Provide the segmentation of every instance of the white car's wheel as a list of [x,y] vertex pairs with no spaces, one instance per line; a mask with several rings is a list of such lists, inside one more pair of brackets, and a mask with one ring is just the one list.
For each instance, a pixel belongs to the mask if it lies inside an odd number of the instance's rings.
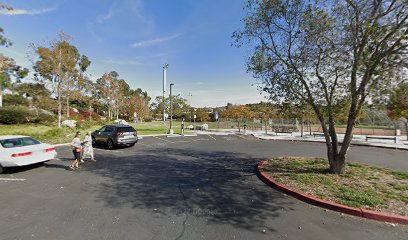
[[0,164],[0,174],[4,172],[4,166],[3,168]]

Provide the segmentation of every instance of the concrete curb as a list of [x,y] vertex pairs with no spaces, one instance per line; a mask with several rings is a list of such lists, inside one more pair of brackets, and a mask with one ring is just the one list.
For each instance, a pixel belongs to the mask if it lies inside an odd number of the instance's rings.
[[269,160],[264,160],[258,164],[258,175],[265,183],[274,188],[289,195],[307,203],[335,211],[355,216],[374,220],[383,222],[387,222],[403,224],[408,225],[408,216],[393,215],[388,213],[369,210],[358,208],[350,207],[332,202],[320,199],[300,192],[294,190],[282,184],[277,182],[266,174],[264,171],[263,165]]

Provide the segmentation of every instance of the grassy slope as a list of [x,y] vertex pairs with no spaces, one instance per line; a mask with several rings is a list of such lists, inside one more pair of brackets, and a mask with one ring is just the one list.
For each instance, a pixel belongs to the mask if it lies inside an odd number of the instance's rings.
[[[63,143],[70,142],[74,135],[76,131],[80,131],[84,134],[88,131],[94,131],[100,129],[104,124],[96,123],[91,124],[87,123],[82,126],[72,129],[65,127],[60,129],[55,126],[50,126],[30,124],[8,125],[4,125],[0,124],[0,135],[26,135],[31,136],[43,142],[52,143],[54,144],[59,143]],[[159,121],[154,122],[146,122],[135,124],[130,124],[137,129],[139,135],[160,134],[164,134],[168,132],[169,126],[169,122],[165,125]],[[173,124],[174,133],[181,133],[181,122],[174,121]],[[190,125],[186,124],[185,126]],[[184,133],[188,133],[187,131]]]

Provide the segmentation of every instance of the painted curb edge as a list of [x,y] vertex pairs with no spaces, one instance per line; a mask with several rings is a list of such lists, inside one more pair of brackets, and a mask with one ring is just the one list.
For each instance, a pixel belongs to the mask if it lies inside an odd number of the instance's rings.
[[310,204],[328,209],[346,214],[378,221],[385,222],[396,223],[408,225],[408,216],[393,215],[388,213],[369,210],[358,208],[351,207],[339,204],[321,199],[293,190],[283,184],[277,182],[265,174],[263,166],[268,160],[264,160],[259,163],[257,167],[258,171],[258,176],[268,185],[297,199]]

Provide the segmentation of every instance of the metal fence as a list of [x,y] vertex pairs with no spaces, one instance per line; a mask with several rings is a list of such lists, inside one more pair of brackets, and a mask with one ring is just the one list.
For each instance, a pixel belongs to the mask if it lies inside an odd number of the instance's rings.
[[[280,118],[258,119],[258,118],[242,119],[220,118],[218,122],[211,122],[207,123],[210,129],[233,129],[242,130],[244,127],[249,130],[263,130],[266,132],[286,133],[293,132],[302,132],[302,128],[305,134],[311,134],[315,132],[322,133],[322,128],[320,122],[316,119],[304,119],[302,127],[301,119],[291,118]],[[393,121],[383,118],[381,120],[372,118],[371,121],[358,121],[353,132],[356,135],[387,135],[391,136],[396,134],[398,128],[401,135],[405,135],[405,127],[400,127],[400,122]],[[339,135],[345,133],[347,125],[340,122],[336,124],[336,131]]]

